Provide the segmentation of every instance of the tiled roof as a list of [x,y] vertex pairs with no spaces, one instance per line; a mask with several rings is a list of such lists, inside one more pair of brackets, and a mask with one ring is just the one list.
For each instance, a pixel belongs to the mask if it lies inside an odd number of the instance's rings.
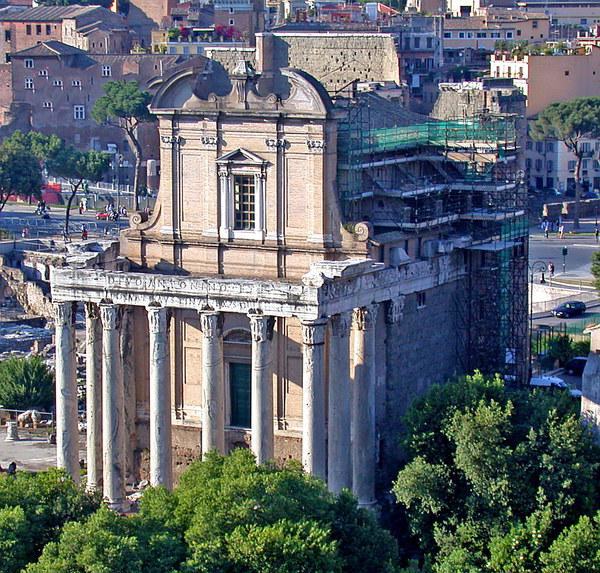
[[54,40],[50,40],[36,45],[30,48],[25,49],[12,54],[12,57],[27,56],[46,56],[69,55],[77,55],[79,54],[88,55],[87,52],[70,45]]
[[83,6],[74,5],[70,6],[42,6],[30,8],[18,12],[14,11],[0,11],[0,21],[40,22],[61,21],[66,18],[72,18],[98,9],[100,6]]

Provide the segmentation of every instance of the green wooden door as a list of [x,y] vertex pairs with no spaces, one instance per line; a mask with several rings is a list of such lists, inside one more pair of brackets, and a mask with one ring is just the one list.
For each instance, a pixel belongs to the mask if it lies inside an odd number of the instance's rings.
[[245,428],[250,428],[251,424],[251,368],[250,364],[240,363],[229,363],[230,402],[231,406],[230,425]]

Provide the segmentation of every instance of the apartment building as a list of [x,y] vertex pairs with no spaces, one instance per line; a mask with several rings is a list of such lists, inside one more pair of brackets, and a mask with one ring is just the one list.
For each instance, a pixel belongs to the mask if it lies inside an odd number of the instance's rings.
[[10,7],[0,10],[0,61],[8,63],[11,54],[37,45],[43,42],[55,40],[95,53],[129,53],[131,42],[125,19],[121,16],[99,6],[75,6],[43,6],[31,8]]
[[[153,79],[172,71],[181,61],[178,56],[142,54],[115,55],[90,54],[72,46],[56,41],[47,41],[12,55],[12,101],[21,104],[28,104],[31,110],[31,128],[49,134],[59,134],[67,142],[83,150],[92,149],[105,151],[122,157],[110,175],[126,185],[133,179],[133,155],[120,130],[113,127],[97,124],[90,114],[96,100],[104,94],[103,86],[106,82],[116,80],[136,80],[143,88],[148,88]],[[148,125],[140,128],[144,161],[158,158],[158,138],[155,126]],[[199,63],[206,61],[201,58],[195,61]]]
[[528,13],[506,10],[494,9],[484,9],[481,15],[457,18],[445,18],[444,23],[443,41],[445,50],[456,49],[477,49],[489,51],[493,51],[498,41],[512,42],[543,43],[550,39],[550,18],[542,13]]

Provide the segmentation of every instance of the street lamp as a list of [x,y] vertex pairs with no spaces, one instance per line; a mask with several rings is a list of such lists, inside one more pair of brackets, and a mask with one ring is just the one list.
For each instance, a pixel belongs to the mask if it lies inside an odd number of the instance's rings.
[[529,311],[529,369],[531,375],[532,367],[532,352],[533,330],[533,290],[534,278],[536,271],[543,273],[540,283],[544,283],[544,273],[548,270],[545,262],[541,260],[537,260],[528,265],[530,273],[530,295],[529,300],[530,304]]

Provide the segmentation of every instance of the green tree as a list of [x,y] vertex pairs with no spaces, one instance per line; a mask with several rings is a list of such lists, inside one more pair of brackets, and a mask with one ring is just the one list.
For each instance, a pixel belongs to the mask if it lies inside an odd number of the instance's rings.
[[594,278],[594,285],[596,289],[600,291],[600,251],[595,251],[592,255],[591,271]]
[[537,119],[531,126],[530,132],[532,139],[540,141],[551,139],[561,141],[576,158],[575,173],[575,192],[574,227],[579,230],[580,208],[580,202],[582,186],[582,162],[586,155],[583,145],[584,140],[600,138],[600,97],[581,97],[567,102],[553,103],[540,113]]
[[139,200],[138,196],[141,183],[142,149],[138,135],[139,124],[151,122],[152,117],[148,109],[151,100],[151,96],[148,92],[141,90],[137,82],[120,80],[107,82],[104,86],[105,95],[97,100],[92,110],[92,116],[98,123],[111,125],[119,128],[123,131],[135,157],[134,194],[134,210],[139,210]]
[[47,167],[50,173],[63,178],[67,180],[71,188],[71,192],[68,198],[65,216],[65,233],[69,232],[70,211],[72,206],[72,203],[78,191],[83,188],[84,182],[89,181],[96,182],[100,180],[109,167],[110,157],[105,153],[94,151],[82,152],[69,145],[68,147],[63,147],[52,156],[47,163]]
[[41,197],[42,173],[39,161],[33,153],[26,140],[17,132],[10,137],[4,140],[0,146],[0,211],[2,211],[10,196],[14,195],[22,199],[28,200]]
[[[356,500],[347,491],[334,498],[322,482],[305,474],[297,463],[280,468],[273,466],[257,466],[251,452],[239,449],[224,457],[212,453],[205,461],[194,464],[182,475],[179,486],[172,495],[160,489],[147,491],[142,500],[140,516],[164,522],[165,526],[181,531],[187,543],[189,556],[181,570],[197,573],[214,573],[218,571],[241,573],[271,571],[330,572],[393,573],[397,558],[396,545],[391,536],[379,526],[371,512],[357,508]],[[293,568],[304,561],[303,568]]]
[[[551,391],[506,388],[498,377],[488,379],[477,373],[432,389],[409,409],[405,418],[408,459],[393,485],[393,493],[405,513],[410,529],[436,573],[495,571],[520,571],[507,564],[512,558],[510,547],[519,540],[527,540],[529,533],[543,526],[546,533],[533,545],[523,545],[521,556],[513,562],[529,562],[534,571],[540,571],[539,558],[562,528],[576,522],[581,515],[589,515],[598,504],[600,490],[597,486],[600,452],[594,445],[589,432],[579,421],[576,404],[567,391]],[[490,560],[493,550],[497,565],[491,570]]]
[[60,470],[53,469],[35,474],[19,471],[14,478],[0,473],[0,572],[5,573],[18,573],[24,564],[37,560],[45,545],[57,539],[65,523],[85,518],[94,512],[100,506],[100,499],[98,495],[87,494]]
[[594,517],[582,516],[577,523],[563,530],[550,547],[548,551],[541,555],[541,561],[543,565],[542,573],[600,573],[600,511]]
[[17,409],[26,409],[34,407],[46,410],[50,409],[54,402],[54,382],[52,374],[42,359],[38,355],[27,358],[13,357],[0,362],[0,404],[6,408]]
[[136,516],[124,519],[104,506],[84,522],[73,522],[65,525],[59,540],[46,545],[38,562],[27,567],[26,573],[172,573],[177,565],[182,561],[185,551],[185,545],[179,535],[167,530],[156,522]]

